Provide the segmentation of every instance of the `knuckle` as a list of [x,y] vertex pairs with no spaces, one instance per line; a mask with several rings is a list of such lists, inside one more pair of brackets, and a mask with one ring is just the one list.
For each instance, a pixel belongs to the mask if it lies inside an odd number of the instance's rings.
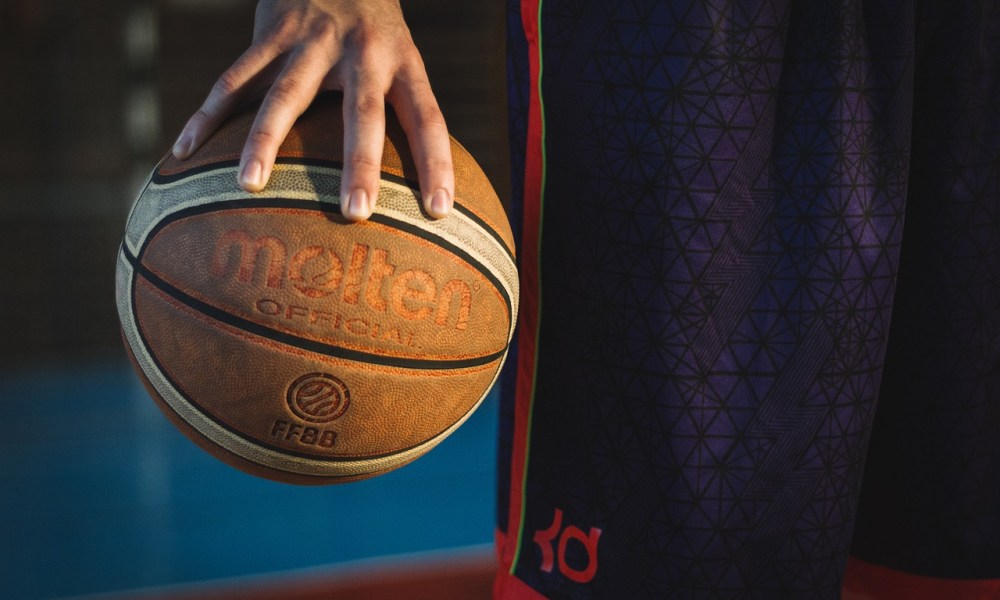
[[215,92],[222,97],[227,97],[236,94],[240,88],[240,80],[232,69],[231,69],[224,72],[217,80],[215,86]]
[[397,71],[401,64],[401,55],[398,40],[380,29],[367,25],[360,25],[351,31],[347,38],[349,53],[353,56],[359,70],[363,72],[374,73],[387,73]]
[[435,172],[450,172],[453,168],[453,163],[449,155],[443,155],[441,156],[436,156],[428,158],[426,168]]
[[298,104],[302,93],[300,84],[297,78],[291,75],[286,75],[274,82],[268,92],[269,102],[279,106],[288,106]]
[[370,171],[374,169],[381,169],[381,157],[375,157],[371,154],[358,152],[349,156],[347,160],[350,165],[354,168],[356,172],[362,171],[363,172]]
[[421,129],[434,131],[441,134],[447,134],[447,126],[443,114],[437,104],[425,105],[418,108],[415,112],[416,126]]
[[301,30],[301,24],[300,19],[289,13],[283,13],[275,19],[272,27],[269,32],[268,38],[275,42],[282,43],[293,37]]
[[365,21],[361,21],[351,30],[349,38],[352,45],[361,51],[365,52],[379,45],[382,39],[381,33],[377,28]]
[[422,74],[425,79],[425,65],[421,54],[414,44],[410,43],[402,45],[395,50],[402,66],[401,70],[418,74]]
[[320,19],[310,24],[309,29],[309,37],[314,40],[321,43],[333,43],[339,36],[339,28],[336,22],[331,19]]
[[192,116],[189,122],[195,126],[203,126],[213,121],[213,115],[207,111],[203,106],[197,110]]
[[247,154],[255,154],[261,152],[265,149],[277,147],[280,143],[278,136],[273,132],[267,129],[255,127],[249,132],[247,139]]
[[385,74],[392,70],[392,66],[383,54],[373,49],[369,48],[356,53],[353,62],[350,66],[352,79],[357,82],[376,80],[380,80],[384,78]]
[[372,93],[367,93],[360,96],[356,102],[356,110],[360,115],[372,117],[380,115],[384,112],[383,99],[377,95]]
[[382,168],[381,157],[375,157],[369,154],[360,153],[355,153],[345,158],[345,169],[353,174],[352,180],[356,183],[361,183],[365,181],[377,180],[378,175]]

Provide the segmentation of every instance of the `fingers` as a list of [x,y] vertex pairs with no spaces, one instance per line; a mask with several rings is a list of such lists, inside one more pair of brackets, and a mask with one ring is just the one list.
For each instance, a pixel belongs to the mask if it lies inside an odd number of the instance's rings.
[[353,85],[345,86],[343,107],[344,115],[344,165],[341,184],[341,210],[344,217],[354,221],[366,220],[371,214],[378,195],[385,135],[385,117],[384,90],[374,81],[361,74]]
[[422,67],[421,63],[415,75],[405,71],[390,91],[390,98],[405,132],[416,164],[425,211],[434,218],[442,218],[452,209],[454,198],[454,175],[450,140],[444,119]]
[[252,82],[274,59],[274,50],[267,46],[255,46],[248,49],[216,82],[200,108],[187,122],[173,146],[172,151],[175,157],[182,160],[188,158],[251,93]]
[[253,44],[218,80],[199,110],[188,120],[172,149],[177,158],[186,159],[241,105],[267,90],[240,157],[239,186],[250,192],[262,191],[270,177],[278,149],[298,117],[305,111],[321,87],[340,89],[344,92],[344,164],[341,189],[341,211],[348,220],[366,220],[373,211],[380,187],[382,154],[385,137],[385,101],[391,102],[405,131],[416,164],[423,205],[428,215],[438,219],[450,211],[455,194],[450,140],[443,117],[432,92],[421,60],[395,1],[361,3],[299,4],[259,3]]
[[241,157],[238,177],[240,186],[247,191],[256,192],[264,188],[269,178],[280,146],[298,117],[305,111],[318,91],[324,78],[331,68],[330,54],[322,47],[314,45],[305,48],[290,57],[285,67],[275,80],[263,101],[249,133]]
[[[388,96],[405,131],[417,168],[424,208],[429,215],[435,218],[445,217],[454,205],[454,176],[450,140],[444,119],[425,76],[411,79],[401,77],[391,89]],[[346,218],[356,221],[367,219],[371,215],[378,194],[381,175],[381,163],[385,134],[385,93],[377,83],[366,81],[362,78],[350,86],[345,86],[344,107],[344,167],[341,190],[341,211]]]

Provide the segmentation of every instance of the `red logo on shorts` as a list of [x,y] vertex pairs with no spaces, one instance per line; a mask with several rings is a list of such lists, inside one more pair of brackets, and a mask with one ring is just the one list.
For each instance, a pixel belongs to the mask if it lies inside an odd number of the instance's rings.
[[324,423],[332,421],[344,414],[350,404],[350,398],[348,390],[345,384],[331,375],[323,373],[311,373],[300,377],[293,382],[287,391],[287,399],[289,407],[296,416],[308,422],[317,423]]
[[[546,530],[537,530],[533,537],[534,543],[539,546],[542,556],[541,570],[547,573],[552,571],[555,561],[558,561],[559,571],[567,578],[578,583],[586,583],[592,580],[598,569],[597,545],[602,529],[590,527],[589,533],[585,534],[580,528],[573,525],[562,528],[563,511],[556,508],[552,524]],[[578,569],[567,564],[566,557],[567,546],[574,540],[582,545],[587,555],[587,563],[584,568]],[[557,552],[553,553],[553,541],[558,535]]]

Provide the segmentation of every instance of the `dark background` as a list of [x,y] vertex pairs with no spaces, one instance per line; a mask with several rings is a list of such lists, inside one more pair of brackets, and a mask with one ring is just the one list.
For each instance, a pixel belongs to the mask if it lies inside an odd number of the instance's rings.
[[[116,255],[127,213],[138,188],[219,76],[250,43],[255,3],[244,0],[98,1],[0,0],[0,599],[34,600],[114,594],[114,598],[262,599],[351,598],[416,597],[488,597],[492,566],[496,400],[491,395],[467,424],[427,456],[390,474],[348,485],[306,489],[262,480],[231,469],[198,449],[171,426],[153,404],[129,366],[120,341],[114,295]],[[479,160],[504,200],[507,196],[503,3],[454,0],[403,0],[404,9],[452,133]]]
[[[0,0],[0,274],[0,369],[7,371],[79,361],[112,360],[122,357],[113,298],[115,256],[128,207],[144,176],[169,148],[190,114],[196,110],[216,79],[250,43],[255,3],[244,0],[102,1]],[[503,3],[450,0],[405,0],[404,10],[452,133],[478,159],[504,199],[507,195],[504,92]]]

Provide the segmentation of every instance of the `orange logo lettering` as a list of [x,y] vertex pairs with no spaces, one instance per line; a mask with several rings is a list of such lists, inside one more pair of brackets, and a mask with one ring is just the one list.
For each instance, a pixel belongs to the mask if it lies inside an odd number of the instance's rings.
[[376,312],[390,311],[398,316],[411,321],[430,319],[438,326],[466,330],[472,307],[472,289],[468,283],[459,279],[452,279],[439,286],[430,273],[419,269],[411,269],[400,272],[390,259],[388,250],[357,243],[353,244],[346,259],[330,248],[320,245],[308,245],[291,251],[285,241],[273,236],[255,237],[246,231],[232,230],[219,237],[208,268],[211,275],[220,279],[234,276],[238,282],[283,290],[287,284],[300,295],[312,299],[326,299],[352,305],[363,305]]

